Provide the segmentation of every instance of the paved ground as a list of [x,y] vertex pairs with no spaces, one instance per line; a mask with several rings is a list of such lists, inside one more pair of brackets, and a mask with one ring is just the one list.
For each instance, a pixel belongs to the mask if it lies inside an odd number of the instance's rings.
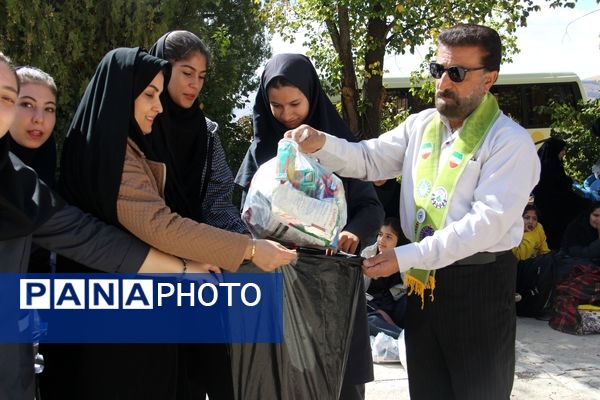
[[[550,328],[546,322],[525,318],[518,318],[517,327],[515,382],[511,397],[513,399],[539,400],[544,399],[560,400],[600,400],[600,335],[578,336],[561,333]],[[400,400],[409,399],[407,374],[400,363],[394,364],[375,364],[375,381],[366,385],[366,400]]]

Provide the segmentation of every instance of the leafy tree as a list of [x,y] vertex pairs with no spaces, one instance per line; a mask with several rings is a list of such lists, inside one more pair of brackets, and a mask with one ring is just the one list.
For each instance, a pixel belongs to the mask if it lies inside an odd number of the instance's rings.
[[[236,174],[249,146],[250,146],[253,136],[252,117],[247,115],[240,118],[228,129],[227,141],[223,141],[223,146],[228,158],[229,164],[234,175]],[[240,206],[242,192],[240,187],[234,184],[233,200],[233,204]]]
[[66,131],[84,90],[98,63],[104,54],[113,48],[139,46],[147,48],[166,31],[176,29],[186,29],[194,32],[207,42],[213,53],[213,62],[202,96],[205,113],[222,125],[221,135],[225,142],[233,108],[241,105],[242,97],[257,86],[257,79],[254,75],[255,70],[269,54],[268,41],[256,4],[251,0],[52,0],[34,0],[30,1],[6,0],[0,3],[0,49],[21,65],[28,64],[36,66],[51,74],[55,79],[59,89],[57,125],[55,131],[60,142]]
[[266,33],[260,9],[253,0],[170,0],[162,3],[165,14],[166,30],[185,29],[195,32],[199,37],[207,40],[212,54],[212,66],[201,94],[207,115],[221,124],[231,128],[232,112],[234,108],[243,106],[243,98],[258,86],[259,79],[254,72],[270,55],[269,37]]
[[207,39],[212,52],[212,64],[204,87],[201,93],[202,106],[207,116],[220,124],[219,134],[227,155],[229,166],[235,175],[251,142],[252,136],[251,122],[231,123],[233,108],[242,108],[244,97],[258,86],[259,78],[254,72],[270,55],[269,38],[264,28],[264,23],[258,6],[251,0],[206,0],[184,1],[170,0],[169,7],[165,6],[165,20],[172,21],[165,30],[186,29],[195,32],[199,37]]
[[[268,18],[270,30],[281,32],[284,39],[293,42],[297,30],[305,33],[303,45],[309,48],[309,55],[321,71],[323,80],[330,92],[341,92],[343,117],[348,123],[352,131],[365,138],[376,137],[380,132],[380,125],[385,96],[382,80],[384,71],[384,57],[386,53],[404,54],[408,52],[413,53],[416,47],[436,40],[441,30],[460,22],[481,23],[494,27],[502,36],[506,51],[505,61],[510,61],[510,54],[517,52],[514,33],[517,27],[524,26],[530,13],[541,9],[531,0],[455,0],[451,1],[435,0],[410,0],[403,2],[383,0],[266,0],[264,11]],[[550,2],[553,7],[573,7],[575,2],[558,0]],[[426,59],[434,56],[431,49]]]
[[600,118],[600,98],[589,102],[581,101],[576,109],[566,104],[552,102],[549,106],[542,107],[542,111],[550,114],[552,119],[551,128],[551,136],[557,136],[563,139],[568,143],[565,161],[565,168],[569,176],[577,181],[582,182],[585,178],[591,174],[591,167],[600,157],[600,138],[592,134],[591,129],[594,122]]
[[4,22],[0,28],[0,41],[3,51],[19,65],[32,65],[40,68],[51,74],[55,78],[59,90],[57,124],[55,131],[60,142],[65,134],[80,98],[101,57],[110,49],[121,46],[134,46],[150,42],[160,34],[164,28],[159,21],[159,10],[155,2],[147,1],[80,1],[74,0],[54,1],[38,1],[24,2],[9,0],[0,9],[0,17]]

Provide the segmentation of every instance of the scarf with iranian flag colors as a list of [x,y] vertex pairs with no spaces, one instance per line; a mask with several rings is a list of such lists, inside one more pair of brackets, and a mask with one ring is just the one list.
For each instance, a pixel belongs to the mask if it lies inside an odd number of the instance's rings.
[[[487,134],[500,114],[497,102],[494,96],[488,93],[479,105],[464,122],[458,136],[453,143],[448,156],[440,160],[442,138],[445,128],[437,112],[424,130],[415,170],[414,198],[415,202],[415,226],[413,242],[420,241],[433,234],[444,225],[450,203],[460,177],[466,166],[483,142]],[[415,293],[420,296],[424,307],[424,291],[429,288],[431,301],[434,300],[433,292],[435,288],[435,270],[426,270],[412,267],[405,276],[405,282],[409,288],[409,294]],[[442,165],[438,167],[440,161]]]

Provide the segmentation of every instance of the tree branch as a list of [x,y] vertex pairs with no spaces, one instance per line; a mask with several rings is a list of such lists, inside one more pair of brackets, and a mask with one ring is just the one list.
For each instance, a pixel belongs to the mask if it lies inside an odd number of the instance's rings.
[[335,21],[326,18],[325,23],[328,31],[332,41],[334,48],[339,55],[341,51],[340,44],[340,36],[338,28],[335,22]]

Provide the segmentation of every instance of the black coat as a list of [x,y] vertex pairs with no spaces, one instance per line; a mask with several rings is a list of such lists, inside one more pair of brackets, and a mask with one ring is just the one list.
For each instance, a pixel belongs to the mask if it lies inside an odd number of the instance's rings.
[[569,224],[564,234],[561,247],[561,251],[571,257],[583,258],[596,263],[600,263],[600,240],[598,230],[592,227],[589,222],[590,214],[595,210],[600,208],[600,203],[596,202],[583,212],[574,220]]
[[[11,239],[0,241],[1,272],[23,273],[27,271],[32,243],[97,269],[110,272],[136,273],[148,254],[149,247],[133,237],[124,233],[117,228],[103,224],[102,222],[72,206],[65,205],[54,213],[42,224],[26,235]],[[23,400],[32,400],[34,391],[33,357],[31,344],[0,344],[0,399]]]
[[572,180],[565,172],[563,162],[558,156],[561,150],[565,148],[566,144],[563,140],[556,138],[551,138],[537,151],[541,164],[541,170],[540,179],[537,185],[533,190],[535,204],[539,211],[539,221],[543,224],[549,248],[557,251],[560,247],[563,234],[568,224],[581,212],[585,209],[587,202],[582,198],[575,194],[572,188]]
[[[309,112],[304,123],[338,137],[353,141],[357,140],[339,115],[321,87],[316,71],[308,58],[299,54],[280,54],[273,57],[265,66],[253,109],[253,118],[254,138],[234,181],[246,191],[258,167],[270,159],[276,156],[278,143],[288,129],[273,116],[270,107],[267,92],[268,85],[275,77],[282,77],[300,89],[309,101]],[[348,211],[347,225],[343,229],[354,234],[359,238],[361,245],[365,246],[372,242],[384,219],[384,211],[371,183],[342,177]],[[356,390],[352,386],[373,380],[372,361],[366,317],[365,297],[361,295],[358,299],[357,309],[342,390],[342,398],[345,392]]]

